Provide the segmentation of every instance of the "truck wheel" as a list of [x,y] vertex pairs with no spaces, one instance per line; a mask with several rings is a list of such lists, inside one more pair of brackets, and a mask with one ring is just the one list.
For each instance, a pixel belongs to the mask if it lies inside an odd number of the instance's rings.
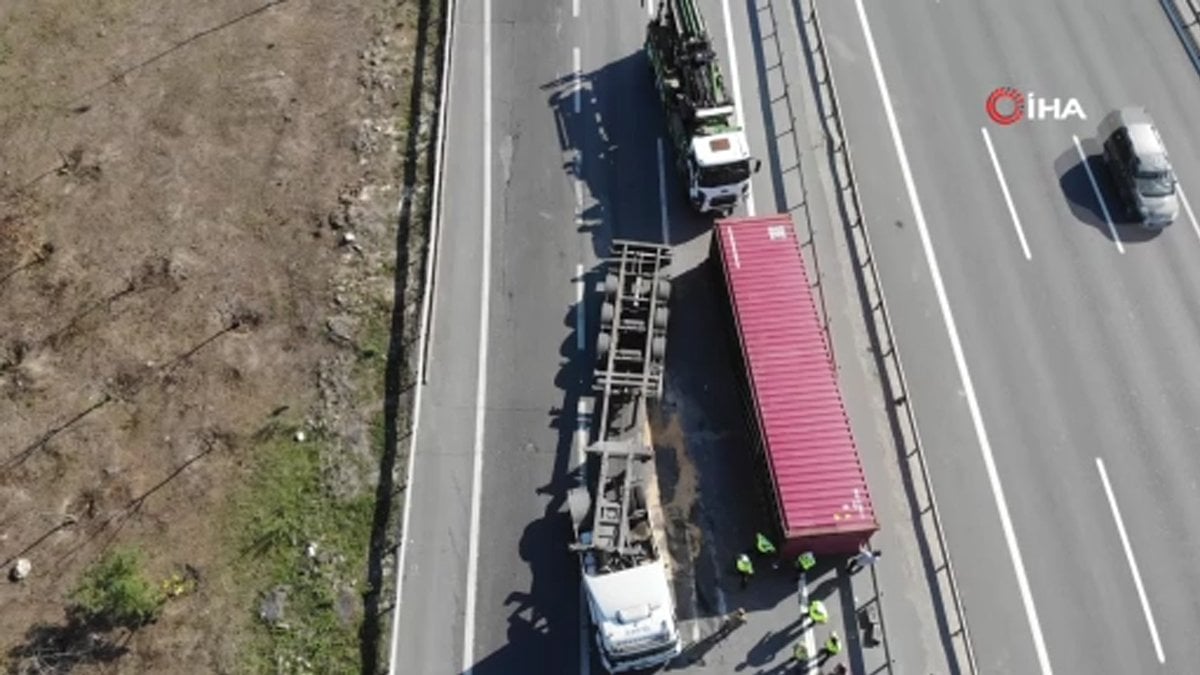
[[658,282],[656,291],[657,297],[661,302],[665,302],[670,298],[671,292],[671,282],[666,279],[660,279]]
[[666,342],[665,337],[654,337],[651,343],[651,357],[655,360],[662,360],[665,355]]
[[615,307],[612,303],[606,302],[602,304],[600,317],[602,325],[610,325],[613,321],[615,317]]
[[662,329],[666,329],[669,318],[669,310],[665,307],[659,307],[655,313],[653,324],[655,328]]
[[604,289],[605,293],[611,294],[616,292],[618,290],[619,282],[617,275],[613,274],[608,274],[605,279]]
[[611,342],[612,338],[611,334],[604,332],[598,333],[597,340],[596,349],[598,357],[605,357],[611,348]]

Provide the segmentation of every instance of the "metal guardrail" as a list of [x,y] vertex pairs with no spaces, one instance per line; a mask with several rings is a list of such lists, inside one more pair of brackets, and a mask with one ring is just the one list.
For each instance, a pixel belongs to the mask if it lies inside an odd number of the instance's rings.
[[[916,454],[926,493],[928,497],[937,542],[941,550],[943,565],[934,572],[945,570],[959,625],[959,629],[950,635],[961,635],[969,673],[979,673],[956,579],[937,504],[923,451],[923,445],[914,415],[903,369],[896,351],[896,343],[882,285],[879,278],[865,222],[864,212],[859,195],[848,138],[842,123],[839,100],[820,24],[816,0],[810,0],[808,17],[802,20],[812,25],[816,40],[815,51],[823,61],[824,79],[818,83],[827,87],[830,101],[830,117],[833,121],[838,137],[833,153],[843,156],[846,179],[838,188],[849,192],[849,201],[855,212],[851,229],[859,230],[865,255],[860,265],[869,271],[878,299],[871,311],[878,311],[888,346],[881,357],[892,361],[897,374],[896,383],[901,393],[892,400],[893,406],[902,406],[915,446],[909,455]],[[879,589],[872,574],[877,596]]]
[[[416,445],[421,389],[428,381],[428,350],[431,343],[433,292],[442,207],[441,202],[445,148],[445,124],[448,106],[456,0],[429,0],[442,3],[444,29],[442,36],[442,75],[438,97],[439,114],[437,124],[433,130],[435,147],[434,168],[434,183],[430,206],[431,218],[425,262],[425,277],[418,340],[418,374],[421,378],[412,407],[413,417],[405,479],[405,492],[400,539],[396,546],[395,585],[387,672],[391,675],[397,673],[397,636],[406,552],[404,541],[409,529],[408,517],[411,512],[412,480]],[[397,297],[394,302],[403,302],[405,298]]]
[[[434,182],[430,205],[430,222],[420,329],[423,342],[421,346],[420,371],[421,384],[428,384],[428,351],[432,342],[431,336],[433,323],[432,313],[436,263],[439,250],[442,209],[443,166],[445,155],[445,130],[449,93],[456,0],[443,0],[444,22],[445,27],[442,39],[442,77],[439,85],[438,118],[436,127],[433,131],[435,137]],[[403,301],[397,297],[396,302]]]
[[1200,0],[1159,0],[1168,16],[1174,29],[1181,40],[1195,69],[1200,72]]

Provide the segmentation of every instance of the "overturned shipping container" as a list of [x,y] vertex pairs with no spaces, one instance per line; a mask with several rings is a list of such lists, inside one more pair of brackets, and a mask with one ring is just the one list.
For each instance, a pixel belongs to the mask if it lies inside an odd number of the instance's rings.
[[805,550],[820,554],[854,553],[878,527],[862,466],[838,384],[836,370],[822,325],[792,220],[786,215],[720,220],[714,231],[711,256],[720,276],[725,305],[740,359],[751,444],[777,520],[782,554],[792,558]]

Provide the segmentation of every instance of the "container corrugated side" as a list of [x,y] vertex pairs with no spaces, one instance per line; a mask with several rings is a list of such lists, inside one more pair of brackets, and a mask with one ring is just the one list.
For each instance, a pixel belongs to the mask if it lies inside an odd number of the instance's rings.
[[794,227],[788,215],[719,220],[714,231],[713,254],[720,269],[748,388],[750,426],[767,473],[787,556],[807,549],[817,553],[852,553],[879,527],[837,379],[837,375]]

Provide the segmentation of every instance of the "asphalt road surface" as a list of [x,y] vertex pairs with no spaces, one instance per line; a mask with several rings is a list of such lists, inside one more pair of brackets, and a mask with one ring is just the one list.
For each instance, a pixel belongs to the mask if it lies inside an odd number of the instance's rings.
[[[647,13],[635,3],[521,2],[459,2],[447,132],[446,194],[436,286],[429,382],[421,408],[394,654],[394,673],[559,673],[594,670],[579,601],[577,561],[567,550],[571,529],[562,503],[579,462],[574,443],[578,397],[588,389],[598,308],[594,302],[580,314],[579,301],[599,281],[594,268],[614,236],[660,240],[664,233],[658,138],[664,126],[640,49]],[[687,220],[670,225],[687,236]]]
[[[713,632],[723,613],[743,605],[753,610],[748,626],[686,667],[689,672],[780,672],[796,637],[797,597],[786,572],[740,595],[725,567],[762,523],[746,493],[752,479],[741,436],[731,361],[711,295],[716,289],[698,267],[706,252],[708,222],[689,214],[671,165],[671,148],[659,146],[665,127],[641,47],[649,9],[635,0],[612,2],[458,0],[447,130],[445,194],[429,359],[430,383],[422,390],[392,663],[394,673],[598,673],[579,600],[578,563],[567,547],[571,529],[562,503],[580,462],[574,441],[578,400],[588,389],[598,305],[590,287],[600,280],[595,267],[614,237],[670,242],[676,252],[667,402],[664,499],[675,522],[687,522],[680,547],[694,558],[693,576],[675,579],[684,639],[690,642]],[[791,87],[806,86],[791,23],[765,24],[764,8],[737,1],[705,0],[700,4],[743,112],[751,146],[766,168],[752,181],[755,213],[788,211],[801,199],[784,193],[799,160],[776,146],[794,121],[777,118],[781,71],[791,69]],[[839,625],[853,643],[857,588],[833,571],[819,586]],[[889,621],[908,639],[922,629],[904,625],[933,611],[916,590],[896,588]],[[865,395],[849,403],[863,449],[884,456],[869,413],[880,414]],[[914,672],[938,672],[936,636],[932,646],[914,643],[891,654]],[[873,482],[877,503],[904,503],[901,487]],[[906,570],[893,558],[885,573],[921,580],[920,564]],[[869,389],[870,365],[858,364],[853,389]],[[854,315],[849,286],[838,314]],[[873,666],[852,657],[855,672],[876,672]],[[896,533],[906,520],[899,513],[886,524]],[[781,38],[787,47],[773,55],[766,46]],[[864,349],[834,332],[853,352]],[[777,4],[778,18],[792,9]]]
[[[1145,105],[1160,127],[1186,196],[1200,198],[1200,138],[1194,130],[1195,111],[1200,109],[1200,80],[1158,2],[1014,0],[1002,3],[861,1],[820,3],[879,266],[957,568],[980,667],[983,673],[1191,673],[1200,657],[1200,590],[1193,580],[1200,555],[1200,459],[1194,451],[1200,426],[1200,386],[1195,365],[1200,356],[1200,231],[1187,207],[1172,227],[1154,237],[1120,223],[1110,227],[1100,199],[1115,218],[1119,212],[1093,136],[1100,117],[1117,106]],[[1026,120],[1002,128],[985,115],[984,99],[999,86],[1012,86],[1041,98],[1077,99],[1088,119]],[[903,146],[903,163],[890,127],[890,114]],[[874,42],[869,44],[859,9],[864,9]],[[876,66],[885,81],[890,105],[885,105]],[[1089,159],[1083,163],[1073,135]]]

